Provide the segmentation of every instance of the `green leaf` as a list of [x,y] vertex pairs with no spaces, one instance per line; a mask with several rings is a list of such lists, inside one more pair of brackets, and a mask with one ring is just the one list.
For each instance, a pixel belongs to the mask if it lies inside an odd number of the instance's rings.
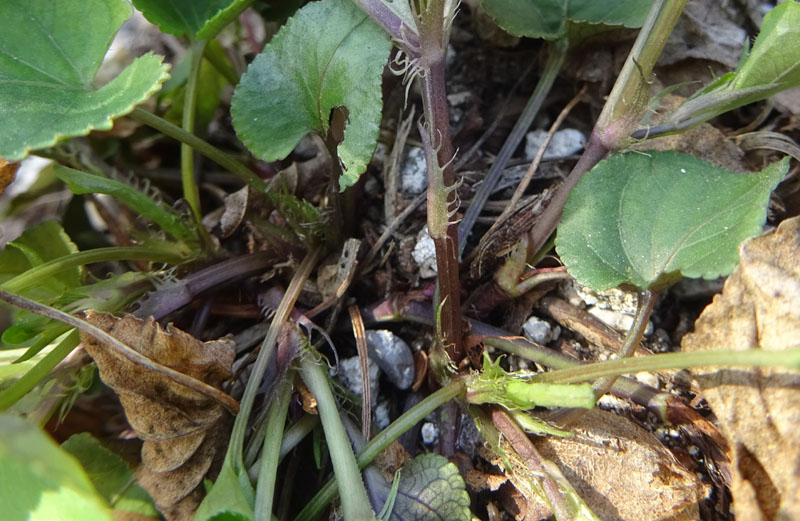
[[498,25],[511,34],[517,36],[553,40],[562,38],[567,35],[570,23],[602,24],[606,25],[623,26],[632,28],[641,26],[652,4],[652,0],[617,0],[600,2],[596,0],[482,0],[482,6]]
[[112,521],[111,513],[93,487],[88,477],[75,459],[57,446],[44,432],[16,416],[4,414],[0,416],[0,484],[0,501],[4,519],[11,521]]
[[[8,244],[0,254],[0,286],[33,268],[55,259],[72,255],[78,252],[77,246],[73,243],[60,224],[55,221],[46,221],[27,230],[18,238]],[[12,325],[4,330],[1,339],[6,346],[19,346],[34,342],[23,360],[31,357],[66,330],[61,324],[35,314],[15,310]],[[49,276],[36,285],[18,292],[22,295],[47,304],[54,304],[66,293],[79,287],[82,283],[83,268],[74,267]]]
[[392,46],[383,31],[349,0],[328,0],[309,3],[293,16],[252,63],[236,88],[231,107],[234,126],[240,139],[254,155],[266,161],[272,161],[286,157],[306,133],[315,132],[323,136],[327,135],[332,108],[347,107],[349,121],[337,151],[344,172],[338,183],[342,190],[355,183],[367,164],[376,146],[381,118],[381,74]]
[[673,133],[693,127],[719,115],[747,104],[762,100],[780,92],[800,85],[800,2],[786,1],[776,7],[765,16],[761,30],[750,52],[744,56],[742,62],[736,71],[724,75],[697,92],[669,115],[657,126],[634,133],[635,138]]
[[[0,254],[0,285],[33,267],[43,264],[48,261],[79,252],[78,249],[57,221],[46,221],[27,230],[18,238],[8,244]],[[43,283],[25,293],[26,297],[31,294],[31,298],[60,295],[68,288],[73,288],[81,285],[82,270],[78,267],[64,270],[47,278]]]
[[146,491],[135,483],[133,472],[121,457],[108,449],[89,433],[80,433],[72,436],[62,444],[61,448],[78,460],[95,488],[111,507],[117,510],[137,513],[150,516],[157,517],[158,513]]
[[241,479],[237,478],[236,472],[232,465],[226,460],[221,469],[217,480],[195,512],[194,521],[221,521],[226,520],[241,521],[250,521],[254,518],[253,510],[254,492],[249,483],[249,479],[245,476]]
[[564,210],[556,241],[557,250],[568,270],[579,282],[598,291],[627,283],[641,288],[658,287],[679,275],[695,278],[715,278],[729,273],[738,261],[737,245],[743,240],[759,233],[765,220],[769,195],[788,170],[788,157],[752,175],[736,174],[691,156],[674,152],[647,152],[614,155],[598,164],[572,190]]
[[174,211],[163,207],[141,192],[121,182],[58,165],[54,165],[54,169],[57,177],[67,184],[71,191],[76,194],[99,193],[111,195],[120,200],[134,211],[147,217],[154,221],[165,231],[169,233],[178,240],[189,242],[196,240],[196,236],[180,216]]
[[162,64],[162,57],[148,54],[138,58],[111,82],[100,88],[94,87],[94,78],[115,33],[131,13],[131,6],[125,0],[64,0],[57,2],[45,0],[4,0],[0,5],[0,121],[0,156],[12,161],[23,159],[30,150],[52,146],[61,138],[84,135],[95,129],[109,130],[113,119],[128,113],[139,103],[156,91],[167,77],[168,66]]
[[211,20],[232,4],[234,0],[132,0],[135,7],[140,10],[149,21],[159,27],[161,31],[179,36],[187,35],[193,37]]
[[423,454],[410,461],[402,470],[397,494],[389,521],[437,521],[441,520],[456,521],[467,521],[471,520],[470,499],[465,488],[465,484],[456,466],[444,457],[436,454]]
[[764,17],[760,32],[747,58],[738,71],[732,86],[736,91],[768,84],[779,90],[783,90],[800,85],[800,4],[793,1],[786,1],[776,7]]

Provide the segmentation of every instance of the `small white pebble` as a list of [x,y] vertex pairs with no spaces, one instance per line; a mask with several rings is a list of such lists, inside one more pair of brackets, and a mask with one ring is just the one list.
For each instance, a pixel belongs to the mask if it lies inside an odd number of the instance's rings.
[[533,342],[543,345],[548,343],[551,339],[552,331],[551,325],[546,321],[534,316],[530,316],[523,325],[523,330],[524,336]]
[[378,429],[383,429],[387,427],[390,423],[388,402],[382,400],[377,406],[374,410],[374,414],[375,424]]
[[[543,159],[563,158],[579,152],[583,149],[583,145],[586,140],[585,136],[579,131],[575,129],[564,129],[555,132],[543,156]],[[526,135],[525,156],[528,161],[532,161],[538,152],[546,137],[547,132],[541,129],[529,132]]]
[[701,453],[700,449],[696,446],[695,445],[691,445],[687,448],[689,453],[693,458],[697,458],[699,457]]
[[421,432],[422,439],[424,444],[429,445],[434,444],[438,440],[439,430],[432,422],[427,422],[422,425]]
[[636,379],[640,382],[644,384],[655,388],[659,388],[659,382],[658,378],[655,374],[648,372],[639,372],[634,375]]
[[403,193],[418,194],[424,192],[427,186],[427,170],[424,149],[417,147],[409,147],[401,164],[400,173],[400,188]]
[[607,409],[613,409],[622,411],[630,408],[629,403],[625,400],[619,398],[610,394],[606,394],[599,399],[597,403],[601,407]]
[[437,276],[437,267],[434,241],[430,236],[426,225],[420,232],[417,237],[417,242],[412,252],[412,256],[420,268],[420,277],[424,279]]

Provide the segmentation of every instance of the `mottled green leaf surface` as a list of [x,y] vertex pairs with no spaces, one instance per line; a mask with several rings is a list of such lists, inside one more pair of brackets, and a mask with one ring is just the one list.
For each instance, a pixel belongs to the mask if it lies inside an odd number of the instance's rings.
[[194,37],[208,22],[233,3],[233,0],[133,0],[133,4],[139,9],[150,22],[158,26],[161,31],[179,36],[188,35]]
[[135,483],[133,472],[121,457],[105,447],[89,433],[80,433],[72,436],[61,445],[62,449],[76,458],[86,472],[93,485],[98,492],[114,510],[132,512],[157,517],[158,513],[146,491]]
[[0,4],[0,121],[0,156],[10,160],[21,160],[29,151],[53,145],[61,138],[83,135],[94,129],[110,130],[113,119],[129,112],[158,89],[167,76],[167,67],[159,56],[148,54],[138,58],[111,82],[99,88],[94,85],[94,78],[115,33],[132,12],[130,5],[123,0],[3,0]]
[[568,270],[579,282],[599,291],[626,283],[645,289],[663,281],[662,276],[681,274],[687,277],[715,278],[729,273],[738,261],[737,245],[743,240],[759,233],[765,220],[769,195],[788,170],[788,158],[767,167],[759,173],[744,175],[736,174],[686,154],[650,151],[615,155],[597,164],[573,189],[566,204],[556,240],[557,250]]
[[513,35],[535,38],[556,39],[564,37],[567,33],[569,23],[582,23],[612,25],[630,27],[640,27],[648,12],[653,0],[610,0],[606,1],[588,0],[482,0],[483,7],[501,28]]
[[469,521],[471,517],[469,496],[466,491],[464,482],[456,466],[440,455],[432,454],[423,454],[410,461],[402,470],[399,486],[393,509],[389,518],[390,521]]
[[76,460],[60,448],[40,429],[13,415],[0,415],[0,506],[4,521],[112,521],[111,513],[93,487],[88,477]]
[[323,136],[327,135],[332,108],[344,106],[348,112],[348,120],[343,139],[336,150],[344,172],[339,181],[341,190],[353,184],[364,171],[376,145],[381,117],[381,74],[392,46],[383,31],[349,0],[328,0],[309,3],[293,16],[252,63],[238,85],[233,97],[231,110],[237,135],[253,154],[268,162],[286,157],[306,134],[315,132]]

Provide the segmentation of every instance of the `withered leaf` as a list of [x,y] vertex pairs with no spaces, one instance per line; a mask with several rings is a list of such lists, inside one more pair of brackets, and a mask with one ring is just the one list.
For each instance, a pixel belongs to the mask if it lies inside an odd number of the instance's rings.
[[[800,519],[800,445],[797,441],[797,427],[800,423],[800,374],[778,368],[726,369],[709,368],[692,372],[717,418],[721,432],[731,446],[731,492],[737,520]],[[682,349],[686,351],[729,349],[785,350],[800,343],[800,217],[784,221],[775,231],[744,242],[740,247],[740,263],[726,281],[722,294],[716,296],[697,321],[694,332],[683,338]]]
[[682,467],[669,450],[648,432],[626,418],[600,409],[593,409],[585,412],[572,430],[575,435],[569,438],[549,437],[535,439],[534,444],[542,457],[556,464],[586,503],[599,518],[605,521],[636,521],[646,519],[663,521],[693,520],[699,517],[699,501],[705,496],[706,488],[693,473]]
[[[169,520],[190,520],[203,495],[198,485],[221,456],[228,431],[228,414],[221,402],[213,397],[176,382],[154,366],[148,367],[134,362],[82,332],[83,345],[98,365],[101,379],[118,394],[128,420],[138,436],[144,441],[142,449],[142,464],[136,472],[137,481],[150,493],[159,509]],[[152,319],[143,320],[130,316],[119,318],[109,314],[90,311],[83,313],[86,321],[108,333],[140,354],[156,363],[217,388],[230,377],[235,351],[233,342],[228,339],[202,342],[171,325],[164,329]]]
[[14,180],[15,174],[19,166],[19,162],[13,163],[9,162],[2,158],[0,158],[0,195],[4,192],[5,188]]

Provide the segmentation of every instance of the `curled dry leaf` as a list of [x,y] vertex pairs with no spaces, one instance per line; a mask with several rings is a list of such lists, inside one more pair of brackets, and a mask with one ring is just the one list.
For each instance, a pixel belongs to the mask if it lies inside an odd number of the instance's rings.
[[[203,478],[221,457],[228,433],[228,413],[219,401],[177,383],[157,371],[134,364],[81,332],[83,344],[98,366],[102,380],[118,394],[129,422],[144,443],[142,449],[142,464],[136,473],[137,481],[150,493],[159,509],[168,519],[182,521],[191,518],[202,496],[199,486]],[[105,331],[144,356],[162,365],[218,388],[230,377],[235,351],[233,341],[228,339],[202,342],[171,325],[164,329],[152,319],[141,320],[129,315],[121,319],[109,314],[90,311],[85,313],[86,321]]]
[[[800,374],[783,369],[761,368],[743,369],[701,369],[694,372],[695,379],[716,416],[722,433],[731,445],[731,491],[737,520],[800,519],[800,445],[797,441],[797,427],[800,423]],[[740,263],[726,281],[723,292],[704,311],[696,323],[694,333],[687,335],[681,344],[684,351],[727,349],[749,349],[782,350],[797,346],[800,341],[800,217],[784,221],[775,231],[747,241],[740,246]]]
[[570,438],[549,437],[537,439],[534,444],[542,457],[556,464],[581,497],[597,516],[604,521],[637,521],[646,519],[663,521],[694,520],[699,517],[699,501],[705,496],[706,488],[693,473],[682,467],[669,450],[648,432],[624,417],[598,409],[592,409],[583,414],[573,430],[575,435]]
[[4,191],[5,189],[14,179],[15,174],[19,166],[19,162],[9,162],[4,159],[0,157],[0,196]]

